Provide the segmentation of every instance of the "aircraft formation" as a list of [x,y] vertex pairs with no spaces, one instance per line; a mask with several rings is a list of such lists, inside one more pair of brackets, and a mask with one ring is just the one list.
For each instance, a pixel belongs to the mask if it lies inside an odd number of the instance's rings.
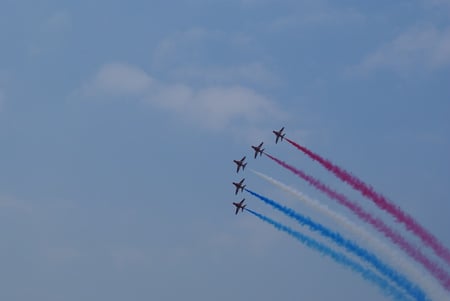
[[[359,224],[318,201],[307,196],[302,192],[258,171],[249,170],[254,174],[276,187],[289,193],[311,209],[334,221],[341,229],[345,229],[346,234],[320,223],[296,210],[246,187],[245,178],[233,183],[236,196],[239,192],[247,193],[299,224],[302,228],[310,230],[313,235],[327,240],[323,242],[306,234],[247,207],[244,197],[238,202],[233,202],[236,216],[239,212],[245,212],[271,225],[278,230],[284,232],[304,245],[346,267],[382,290],[386,296],[390,296],[395,301],[407,301],[411,300],[424,301],[450,301],[450,270],[445,268],[445,264],[450,265],[450,249],[409,214],[355,175],[304,146],[288,138],[283,128],[272,131],[275,136],[275,143],[284,141],[320,165],[336,177],[378,208],[379,213],[375,215],[369,210],[362,203],[353,201],[344,194],[337,191],[305,171],[265,151],[264,142],[251,146],[255,157],[266,157],[284,169],[290,172],[354,215],[353,219],[359,220]],[[245,155],[239,160],[232,160],[236,165],[236,172],[244,171],[247,164]],[[389,225],[377,217],[380,213],[391,217],[395,222]],[[380,238],[365,230],[366,226],[380,233]],[[426,254],[422,249],[426,247],[430,250]],[[414,242],[408,236],[416,236]],[[406,230],[410,235],[403,235]],[[399,255],[398,250],[404,253]]]
[[[254,157],[255,159],[263,154],[265,149],[263,147],[264,142],[261,142],[259,145],[255,146],[252,145],[251,147],[254,151]],[[235,195],[237,195],[239,191],[243,192],[246,186],[244,183],[245,179],[244,178],[238,182],[231,182],[235,187]],[[238,174],[242,167],[243,171],[247,165],[247,162],[245,162],[246,156],[245,156],[240,160],[233,160],[237,167],[236,171]],[[279,131],[272,130],[276,137],[276,144],[279,140],[282,141],[285,136],[284,129],[284,125]],[[235,214],[238,214],[239,210],[244,211],[246,205],[244,204],[245,198],[238,203],[234,202],[232,204],[236,207]]]

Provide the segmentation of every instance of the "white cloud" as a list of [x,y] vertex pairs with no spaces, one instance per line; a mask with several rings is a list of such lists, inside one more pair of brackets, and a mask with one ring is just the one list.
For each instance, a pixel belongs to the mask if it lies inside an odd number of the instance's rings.
[[143,93],[151,87],[153,79],[143,71],[139,69],[129,65],[121,63],[111,63],[103,66],[97,73],[92,80],[82,87],[83,92],[88,95],[101,93],[113,96],[126,95],[138,95]]
[[275,103],[252,89],[238,85],[224,86],[213,85],[201,88],[194,88],[186,84],[172,83],[167,83],[157,80],[141,69],[122,63],[113,63],[102,66],[91,80],[82,87],[82,92],[85,96],[92,97],[96,95],[107,97],[133,98],[180,116],[187,120],[212,130],[220,130],[237,125],[249,127],[262,122],[267,118],[278,120],[286,117],[286,113],[282,112]]
[[[254,59],[255,55],[255,44],[249,36],[241,33],[232,34],[198,27],[194,27],[168,36],[159,43],[153,55],[153,66],[156,70],[160,70],[169,80],[162,81],[154,79],[146,94],[143,98],[145,102],[163,108],[196,124],[215,130],[226,129],[231,132],[235,132],[234,128],[239,127],[239,133],[240,139],[245,139],[249,136],[242,129],[243,125],[248,130],[259,125],[267,118],[278,120],[287,116],[273,102],[261,94],[254,88],[259,86],[265,89],[280,84],[280,79],[276,76],[263,64]],[[206,64],[207,61],[221,61],[210,56],[221,56],[221,51],[211,51],[211,49],[227,49],[231,51],[238,50],[242,54],[248,53],[252,59],[251,63]]]
[[434,27],[427,27],[410,30],[400,35],[391,42],[387,43],[366,57],[359,65],[354,68],[354,71],[366,73],[373,70],[385,68],[394,70],[400,73],[405,73],[417,69],[426,69],[430,70],[447,67],[450,63],[450,28],[440,30]]
[[180,114],[182,114],[193,121],[197,121],[211,128],[218,129],[226,127],[235,121],[243,122],[247,124],[251,124],[272,116],[275,117],[280,113],[276,108],[269,100],[250,89],[238,86],[224,87],[212,87],[196,90],[195,91],[186,86],[180,87],[176,85],[166,85],[161,91],[159,95],[149,101],[168,107]]

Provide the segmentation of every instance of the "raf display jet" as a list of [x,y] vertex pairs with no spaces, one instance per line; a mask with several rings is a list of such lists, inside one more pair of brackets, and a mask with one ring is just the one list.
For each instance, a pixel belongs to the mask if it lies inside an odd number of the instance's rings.
[[244,163],[244,161],[246,157],[245,155],[241,160],[233,160],[234,163],[237,164],[237,174],[242,166],[242,170],[244,170],[247,164],[248,163]]
[[233,184],[236,188],[235,193],[236,195],[239,191],[240,189],[242,193],[244,189],[245,189],[246,185],[243,185],[243,183],[245,179],[244,177],[240,182],[236,183],[238,182],[233,182]]
[[264,151],[263,147],[262,149],[263,142],[262,142],[258,145],[260,146],[251,146],[254,150],[255,151],[254,158],[256,158],[258,154],[259,154],[261,157]]
[[282,133],[284,129],[284,125],[279,131],[275,131],[275,129],[273,132],[276,136],[276,144],[280,138],[282,142],[284,137],[285,137],[285,133]]
[[239,211],[240,208],[242,213],[246,206],[246,204],[243,204],[245,200],[245,199],[246,198],[242,199],[242,201],[238,203],[234,202],[233,201],[233,205],[236,207],[235,214],[237,215]]

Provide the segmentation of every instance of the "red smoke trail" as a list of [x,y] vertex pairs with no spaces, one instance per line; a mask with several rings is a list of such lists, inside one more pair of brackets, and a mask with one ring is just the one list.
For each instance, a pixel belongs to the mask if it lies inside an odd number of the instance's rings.
[[265,155],[280,165],[289,170],[301,178],[308,182],[308,183],[349,209],[361,219],[371,225],[380,232],[382,233],[394,243],[396,244],[410,256],[425,267],[446,289],[450,291],[450,275],[424,255],[421,251],[416,248],[400,234],[387,226],[383,221],[373,216],[358,205],[352,202],[345,196],[331,189],[318,180],[308,175],[302,171],[266,153]]
[[399,222],[404,224],[406,228],[420,238],[424,244],[432,248],[435,253],[450,265],[450,250],[445,247],[434,235],[429,232],[409,215],[403,211],[397,206],[389,201],[382,195],[378,193],[371,187],[345,170],[334,164],[328,160],[323,158],[305,147],[300,145],[289,139],[285,138],[288,142],[306,154],[312,159],[318,162],[328,170],[335,174],[338,178],[352,186],[356,190],[373,201],[379,208],[389,213]]

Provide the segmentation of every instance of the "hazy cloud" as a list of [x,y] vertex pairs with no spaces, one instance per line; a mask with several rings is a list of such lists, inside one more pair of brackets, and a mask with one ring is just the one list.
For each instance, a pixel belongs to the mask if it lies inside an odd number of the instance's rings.
[[134,96],[137,100],[168,111],[194,123],[215,130],[225,129],[236,122],[240,125],[245,125],[249,126],[262,121],[266,118],[277,119],[283,118],[287,115],[272,101],[252,89],[238,85],[223,86],[213,85],[197,88],[181,83],[168,83],[157,80],[140,68],[121,63],[113,63],[102,66],[90,81],[83,85],[82,92],[85,96],[91,97],[97,95],[112,97]]
[[41,32],[47,32],[45,33],[54,32],[59,32],[67,30],[71,25],[71,18],[68,12],[66,11],[57,11],[50,15],[47,20],[45,20],[41,27]]
[[443,8],[442,7],[450,8],[450,0],[423,0],[424,4],[429,5],[433,7]]
[[[196,69],[203,71],[213,71],[212,75],[216,80],[225,77],[228,82],[232,77],[227,75],[232,75],[236,74],[242,76],[246,69],[253,68],[259,68],[258,72],[263,72],[267,73],[267,69],[258,61],[259,47],[253,37],[245,33],[239,32],[225,32],[218,30],[213,30],[200,27],[194,27],[168,35],[160,41],[153,52],[152,60],[154,69],[159,70],[169,75],[181,75],[182,71],[187,69],[191,70]],[[239,56],[230,58],[230,53],[239,53]],[[212,62],[220,62],[218,66]],[[248,65],[248,61],[254,62]]]
[[187,66],[178,68],[171,72],[176,79],[185,80],[193,80],[211,84],[230,84],[239,82],[241,83],[256,84],[272,86],[279,84],[282,81],[274,74],[262,63],[255,62],[247,64],[231,66],[205,67]]
[[70,247],[48,247],[45,252],[48,259],[52,261],[52,262],[59,263],[68,262],[80,257],[81,255],[80,251],[74,248]]
[[282,239],[285,238],[279,236],[277,232],[267,231],[251,219],[245,219],[232,223],[226,228],[207,236],[204,242],[208,245],[203,248],[208,248],[213,257],[218,257],[227,252],[234,252],[238,247],[242,251],[252,255],[253,256],[263,256],[273,248],[279,246]]
[[2,112],[3,106],[4,100],[5,102],[5,97],[4,93],[0,88],[0,112]]
[[57,47],[60,41],[65,38],[65,35],[72,25],[72,21],[70,15],[67,11],[56,11],[50,15],[37,26],[37,30],[34,35],[28,47],[28,51],[30,55],[38,55],[46,52],[53,48]]
[[364,22],[366,18],[362,13],[354,9],[338,9],[327,6],[326,7],[316,8],[307,12],[303,11],[280,17],[274,20],[270,25],[270,30],[275,31],[280,31],[296,29],[300,27],[306,27],[327,25],[332,26],[346,25]]
[[148,254],[142,250],[138,248],[130,247],[124,247],[116,249],[111,252],[111,257],[114,264],[116,266],[119,268],[124,268],[130,266],[138,265],[140,266],[152,263],[151,262],[151,259]]
[[[260,87],[264,89],[273,88],[282,84],[281,78],[265,62],[267,61],[257,43],[252,36],[242,32],[226,32],[198,27],[194,27],[167,35],[155,48],[152,58],[152,69],[161,74],[170,82],[180,82],[193,86],[230,86],[235,85],[256,88]],[[231,53],[240,53],[236,57],[228,55]]]
[[19,200],[10,197],[6,197],[2,196],[4,197],[0,197],[0,208],[7,208],[16,210],[26,212],[28,213],[32,211],[32,209],[31,205],[23,201]]
[[153,79],[143,71],[139,69],[129,65],[121,63],[111,63],[103,66],[91,80],[82,87],[82,91],[87,95],[104,94],[113,96],[128,95],[138,95],[146,92],[151,86],[153,82]]
[[392,41],[385,44],[364,58],[360,64],[353,68],[353,71],[366,73],[378,69],[392,69],[400,73],[408,72],[418,68],[423,69],[435,69],[447,67],[450,63],[450,27],[440,30],[434,27],[428,27],[426,28],[418,28],[410,30],[400,35]]
[[174,62],[181,62],[188,57],[192,59],[188,62],[191,62],[193,58],[201,52],[201,47],[202,49],[208,40],[210,42],[220,40],[224,40],[224,37],[222,33],[215,31],[211,31],[198,27],[192,28],[183,31],[177,32],[164,38],[157,46],[153,54],[153,62],[155,66],[160,67],[169,65]]

